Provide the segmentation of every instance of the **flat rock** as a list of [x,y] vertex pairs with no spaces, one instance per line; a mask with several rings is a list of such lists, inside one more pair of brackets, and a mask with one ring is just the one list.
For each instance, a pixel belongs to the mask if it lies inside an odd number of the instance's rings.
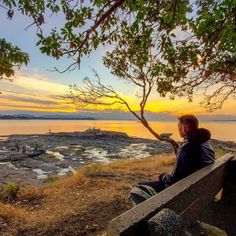
[[[65,169],[72,165],[75,169],[84,165],[94,163],[107,163],[124,158],[145,158],[150,156],[173,152],[172,146],[166,142],[161,142],[154,140],[133,137],[129,137],[127,134],[120,132],[104,131],[96,129],[90,129],[84,132],[58,133],[35,135],[12,135],[4,137],[4,139],[0,140],[0,162],[11,162],[19,170],[14,170],[14,173],[23,174],[20,170],[28,171],[27,177],[33,179],[37,177],[35,173],[31,170],[36,169],[40,169],[49,172],[53,175],[59,175],[65,175],[58,171],[58,169]],[[43,150],[42,154],[38,156],[28,156],[20,153],[16,153],[16,144],[24,145],[30,154],[36,145],[39,150]],[[223,142],[224,147],[228,145],[232,148],[234,147],[232,143]],[[222,143],[217,140],[213,140],[213,145],[221,145]]]

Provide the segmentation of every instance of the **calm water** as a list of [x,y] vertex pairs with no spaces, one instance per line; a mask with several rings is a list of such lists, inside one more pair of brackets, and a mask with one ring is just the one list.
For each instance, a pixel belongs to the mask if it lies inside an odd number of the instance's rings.
[[[125,132],[130,136],[134,136],[138,137],[154,139],[150,133],[139,123],[136,121],[102,121],[68,120],[0,120],[0,135],[19,134],[40,134],[47,133],[49,129],[53,132],[62,132],[83,131],[89,128],[95,127],[103,130],[107,130]],[[201,127],[204,127],[210,130],[212,134],[212,138],[228,141],[236,141],[236,122],[201,122]],[[150,123],[153,128],[160,133],[173,133],[173,139],[180,140],[178,133],[177,126],[177,122],[169,121],[161,121],[159,122],[155,121]]]

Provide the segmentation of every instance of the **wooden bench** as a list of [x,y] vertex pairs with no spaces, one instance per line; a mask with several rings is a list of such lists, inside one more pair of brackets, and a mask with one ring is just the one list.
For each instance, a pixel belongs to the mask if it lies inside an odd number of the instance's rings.
[[[117,217],[110,222],[108,226],[107,233],[108,236],[132,236],[165,235],[178,235],[176,230],[182,230],[184,224],[186,225],[195,220],[198,215],[215,197],[219,191],[223,188],[222,199],[233,203],[232,196],[236,202],[236,193],[236,188],[234,184],[230,184],[230,178],[227,178],[227,171],[230,164],[236,161],[234,158],[233,154],[229,153],[216,160],[214,164],[209,165],[203,168],[173,185],[145,201]],[[157,233],[160,231],[166,230],[170,233]],[[164,229],[168,224],[168,220],[169,222],[170,229]],[[168,210],[162,210],[164,209],[170,209]],[[162,225],[160,226],[160,221]]]

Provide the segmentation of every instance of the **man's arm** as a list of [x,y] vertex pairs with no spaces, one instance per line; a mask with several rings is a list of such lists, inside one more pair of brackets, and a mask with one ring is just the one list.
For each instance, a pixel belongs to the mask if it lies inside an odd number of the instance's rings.
[[187,162],[187,158],[188,152],[187,154],[188,144],[184,145],[185,146],[180,147],[177,153],[176,160],[173,170],[171,173],[172,174],[161,173],[159,177],[160,181],[161,181],[167,186],[169,186],[174,183],[178,181],[186,176],[187,169],[188,167]]

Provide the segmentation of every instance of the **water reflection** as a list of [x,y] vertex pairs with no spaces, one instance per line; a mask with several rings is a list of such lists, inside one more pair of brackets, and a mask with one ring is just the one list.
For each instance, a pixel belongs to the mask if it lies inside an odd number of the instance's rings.
[[[135,121],[103,121],[95,120],[97,121],[74,120],[0,120],[0,135],[19,134],[41,134],[49,132],[50,129],[52,133],[53,132],[64,132],[83,131],[87,129],[92,127],[99,128],[103,130],[109,130],[123,132],[127,133],[129,136],[133,136],[152,139],[156,139],[142,126],[142,124]],[[201,127],[204,127],[210,130],[213,138],[227,141],[231,140],[236,142],[236,122],[201,122]],[[158,122],[150,122],[150,124],[154,129],[160,133],[173,133],[173,139],[180,140],[177,127],[177,122],[169,121],[162,121]]]

